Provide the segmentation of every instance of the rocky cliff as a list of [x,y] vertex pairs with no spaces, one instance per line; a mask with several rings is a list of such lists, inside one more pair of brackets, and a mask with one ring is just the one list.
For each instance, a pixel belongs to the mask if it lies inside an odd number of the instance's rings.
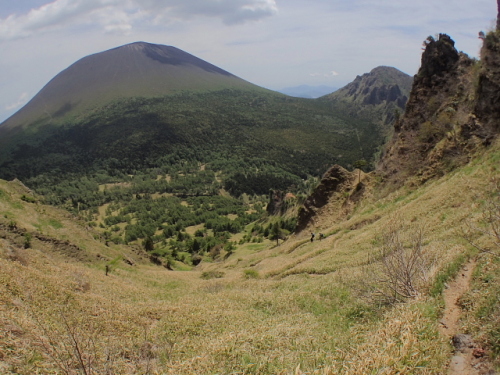
[[363,116],[367,118],[374,119],[385,134],[391,134],[390,128],[394,119],[396,113],[403,112],[412,86],[412,77],[392,67],[380,66],[367,73],[356,77],[354,81],[333,93],[322,98],[330,102],[335,111],[340,112],[344,112],[350,115]]
[[[500,132],[500,30],[485,35],[480,62],[456,50],[454,41],[447,34],[440,34],[437,38],[429,37],[425,42],[425,49],[422,55],[421,66],[413,81],[411,92],[403,115],[393,121],[394,135],[385,148],[374,174],[378,176],[376,184],[369,183],[369,188],[377,190],[379,196],[384,191],[390,191],[405,184],[418,185],[430,179],[441,176],[451,170],[468,162],[477,151],[490,145]],[[340,197],[337,208],[348,209],[366,194],[366,181],[357,182],[356,173],[350,172],[335,165],[323,177],[321,182],[299,211],[297,233],[313,224],[324,206]],[[370,103],[376,105],[380,99],[389,100],[395,88],[387,88],[372,89],[370,94],[361,99],[365,104]],[[351,101],[360,101],[361,77],[345,90]]]
[[482,51],[482,61],[475,60],[456,50],[454,41],[447,34],[440,34],[438,38],[429,37],[426,41],[419,71],[415,77],[414,82],[404,115],[395,121],[394,128],[395,132],[382,157],[377,169],[379,173],[389,185],[396,187],[406,183],[418,184],[445,173],[457,166],[466,163],[478,148],[489,144],[498,133],[499,90],[500,71],[499,40],[498,33],[491,32],[486,38]]
[[338,197],[342,198],[344,192],[350,191],[356,178],[356,174],[348,171],[339,165],[333,165],[322,177],[320,183],[308,198],[304,204],[304,206],[299,209],[298,218],[296,229],[296,233],[297,233],[305,229],[314,219],[318,215],[320,210],[332,200],[334,195]]
[[486,136],[494,137],[500,130],[500,30],[496,32],[492,32],[487,35],[484,40],[481,52],[481,57],[482,69],[480,70],[477,82],[476,101],[474,111],[477,117],[482,124],[486,132]]

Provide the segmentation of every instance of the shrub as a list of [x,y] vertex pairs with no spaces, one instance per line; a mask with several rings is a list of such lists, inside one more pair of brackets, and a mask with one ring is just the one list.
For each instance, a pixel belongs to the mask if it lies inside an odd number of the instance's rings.
[[192,258],[192,262],[193,266],[196,266],[201,263],[201,262],[203,258],[198,254],[194,254]]
[[392,304],[414,298],[421,294],[423,290],[428,284],[431,270],[435,262],[423,248],[424,232],[423,228],[415,225],[406,225],[397,218],[392,219],[386,232],[381,237],[381,247],[377,252],[377,258],[380,263],[376,270],[371,269],[368,274],[368,282],[363,282],[364,288],[369,294],[369,298],[384,304]]
[[31,245],[32,235],[29,233],[25,233],[24,238],[24,248],[27,249],[31,247]]
[[258,271],[251,269],[246,269],[248,270],[244,270],[244,278],[249,279],[256,279],[260,278]]
[[202,273],[201,278],[204,279],[223,278],[225,275],[225,273],[221,271],[206,271]]
[[28,196],[23,194],[20,199],[28,203],[36,203],[37,201],[34,197]]
[[[464,228],[462,236],[474,247],[482,253],[488,253],[498,257],[500,256],[500,179],[496,179],[492,181],[491,196],[486,198],[486,205],[479,223],[476,225],[469,221],[466,222],[466,228]],[[480,236],[484,236],[490,240],[492,244],[492,248],[488,248],[477,243],[475,239]]]

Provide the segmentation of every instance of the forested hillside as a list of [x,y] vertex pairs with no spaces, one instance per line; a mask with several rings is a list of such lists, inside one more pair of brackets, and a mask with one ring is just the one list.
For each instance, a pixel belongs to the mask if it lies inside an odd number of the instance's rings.
[[[382,138],[371,129],[372,123],[354,121],[332,113],[326,105],[311,101],[290,98],[280,95],[227,90],[216,92],[179,94],[159,99],[132,99],[111,104],[96,111],[82,121],[51,128],[47,127],[25,133],[9,160],[1,165],[2,178],[18,178],[44,196],[47,202],[59,205],[84,215],[92,225],[100,224],[107,239],[119,243],[150,239],[157,245],[156,254],[163,255],[186,251],[196,254],[201,250],[207,252],[219,243],[226,244],[230,234],[242,231],[245,225],[261,217],[270,189],[290,190],[297,194],[306,193],[310,182],[332,163],[337,162],[348,165],[361,158],[368,159]],[[214,229],[210,239],[193,239],[184,229],[205,223],[202,230]],[[199,204],[213,206],[214,212],[197,215]],[[244,194],[250,196],[257,206],[237,199]],[[238,220],[233,221],[221,216],[239,213]],[[199,203],[192,204],[184,196]],[[189,208],[180,205],[186,200]],[[253,209],[253,215],[244,213]],[[236,205],[242,208],[227,208]]]
[[246,225],[263,217],[271,190],[290,192],[293,197],[282,207],[298,207],[317,180],[333,163],[351,169],[361,161],[365,169],[370,169],[387,135],[380,112],[381,108],[396,101],[401,108],[406,100],[404,87],[400,88],[404,73],[393,74],[393,68],[379,68],[364,86],[371,91],[388,84],[394,91],[390,98],[379,97],[375,107],[371,102],[361,103],[364,110],[357,113],[329,101],[294,98],[258,87],[177,48],[138,42],[85,57],[58,74],[23,108],[0,126],[0,177],[9,180],[17,178],[43,196],[45,201],[65,208],[84,217],[89,224],[97,227],[109,243],[139,243],[154,255],[191,264],[193,259],[210,253],[211,249],[222,247],[229,249],[237,242],[258,242],[283,238],[294,229],[294,217],[251,229]]

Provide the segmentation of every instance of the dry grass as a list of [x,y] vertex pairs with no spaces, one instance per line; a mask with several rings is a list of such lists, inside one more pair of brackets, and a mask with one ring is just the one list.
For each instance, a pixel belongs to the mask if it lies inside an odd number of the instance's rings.
[[[324,209],[333,215],[320,217],[315,226],[329,236],[311,243],[307,231],[277,246],[270,243],[262,250],[238,249],[223,263],[203,263],[190,272],[169,271],[146,263],[127,247],[107,247],[95,240],[92,230],[84,228],[65,213],[54,208],[18,200],[25,190],[13,184],[0,182],[1,223],[15,222],[18,228],[62,240],[70,239],[86,254],[88,261],[83,262],[54,250],[49,243],[34,239],[31,249],[24,249],[13,233],[5,229],[0,232],[0,374],[217,374],[443,374],[452,349],[436,328],[442,302],[427,296],[428,284],[417,298],[392,308],[380,309],[357,298],[356,281],[366,276],[366,267],[379,267],[372,261],[382,245],[379,237],[390,226],[390,218],[398,215],[405,222],[427,226],[421,249],[435,257],[438,270],[471,248],[458,232],[465,218],[481,219],[481,199],[492,173],[498,173],[499,152],[497,148],[467,167],[414,191],[404,188],[383,199],[362,202],[351,215],[340,221],[331,206]],[[485,291],[479,306],[472,307],[463,327],[479,333],[486,344],[494,335],[478,328],[488,326],[488,317],[477,318],[477,311],[487,305],[492,292]],[[260,278],[244,278],[244,272],[251,269]],[[204,279],[200,276],[215,273],[224,277]],[[104,264],[112,264],[110,276],[105,275]],[[125,257],[134,260],[134,267],[121,260]]]

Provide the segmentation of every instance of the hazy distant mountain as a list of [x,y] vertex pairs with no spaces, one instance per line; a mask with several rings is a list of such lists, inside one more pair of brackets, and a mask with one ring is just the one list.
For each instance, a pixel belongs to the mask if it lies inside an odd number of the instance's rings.
[[[57,190],[60,181],[71,180],[72,187],[79,184],[73,180],[94,175],[98,181],[116,181],[118,176],[134,175],[155,168],[170,170],[173,166],[204,164],[206,169],[218,174],[218,183],[233,194],[267,194],[270,189],[298,186],[308,176],[319,176],[334,162],[349,168],[358,159],[372,160],[377,148],[384,140],[384,134],[379,127],[379,116],[372,117],[335,103],[327,96],[320,99],[295,98],[254,85],[223,70],[176,48],[139,42],[102,52],[83,58],[56,76],[20,111],[0,125],[0,178],[18,178],[35,189],[56,189],[55,197],[62,198],[61,189]],[[199,188],[195,194],[214,190],[211,180],[206,188]],[[384,82],[391,86],[397,85],[388,74]],[[382,102],[377,110],[384,111]],[[401,102],[397,94],[394,100]]]
[[284,94],[295,97],[308,98],[318,98],[325,95],[330,94],[334,92],[339,88],[330,86],[323,85],[317,86],[303,85],[298,86],[289,87],[278,90],[277,91]]
[[413,81],[413,77],[408,75],[393,67],[379,66],[368,73],[356,77],[354,81],[333,93],[319,99],[329,101],[336,112],[343,113],[377,123],[380,127],[381,131],[387,134],[392,133],[392,124],[395,118],[396,113],[403,113],[410,94]]
[[408,98],[412,86],[413,78],[393,67],[379,66],[370,72],[357,77],[354,81],[329,96],[330,99],[340,99],[361,104],[374,105],[378,105],[384,102],[389,103],[394,102],[399,108],[403,109]]
[[25,126],[31,122],[58,121],[69,116],[77,116],[86,111],[114,100],[133,97],[158,97],[184,90],[216,90],[225,88],[262,89],[176,47],[137,42],[85,57],[75,63],[57,75],[28,103],[0,126],[5,127]]

